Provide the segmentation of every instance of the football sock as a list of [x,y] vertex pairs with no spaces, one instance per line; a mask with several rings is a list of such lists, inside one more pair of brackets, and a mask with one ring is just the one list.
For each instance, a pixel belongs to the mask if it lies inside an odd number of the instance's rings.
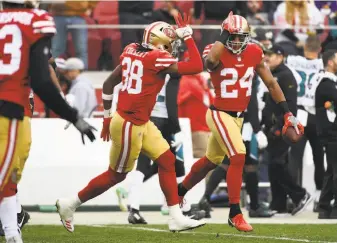
[[[195,186],[197,184],[203,179],[205,178],[209,171],[213,170],[217,165],[213,163],[205,157],[203,157],[193,164],[191,170],[182,183],[183,187],[188,190],[189,190]],[[183,196],[185,195],[180,195],[180,194],[178,195]]]
[[126,173],[118,173],[114,171],[109,167],[109,169],[105,172],[90,181],[87,186],[78,193],[78,196],[81,202],[83,203],[93,198],[94,198],[103,193],[112,187],[125,179],[126,175]]
[[179,204],[178,189],[176,180],[175,165],[175,157],[171,151],[169,150],[168,150],[164,153],[155,161],[158,165],[158,173],[160,185],[163,192],[165,196],[168,206],[171,206]]
[[221,166],[217,166],[214,170],[209,178],[207,185],[206,183],[206,188],[204,196],[209,202],[212,194],[222,180],[225,179],[226,181],[226,177],[227,171]]
[[242,177],[243,169],[245,161],[245,154],[236,154],[230,158],[230,164],[228,168],[227,175],[227,186],[228,190],[229,202],[231,204],[236,204],[240,203],[240,197],[242,182]]
[[22,207],[19,200],[18,196],[18,192],[16,195],[16,204],[17,212],[18,214],[22,212]]
[[[191,209],[191,204],[187,198],[184,198],[184,203],[182,205],[181,210],[184,212],[189,212]],[[184,176],[180,177],[177,177],[177,183],[181,183],[183,181],[184,177]]]
[[4,231],[6,238],[7,239],[11,237],[19,235],[20,233],[18,226],[17,219],[17,217],[16,196],[15,195],[8,197],[4,197],[0,205],[0,218]]
[[130,205],[131,208],[139,210],[140,206],[140,202],[142,189],[144,177],[144,175],[142,172],[135,170],[137,171],[133,171],[130,175],[132,175],[132,180],[130,184],[129,194],[128,198]]
[[258,176],[257,172],[246,172],[245,175],[245,187],[250,199],[250,208],[254,210],[255,210],[259,207],[258,200]]
[[239,214],[242,214],[240,207],[240,205],[238,204],[230,204],[230,210],[229,217],[232,218]]

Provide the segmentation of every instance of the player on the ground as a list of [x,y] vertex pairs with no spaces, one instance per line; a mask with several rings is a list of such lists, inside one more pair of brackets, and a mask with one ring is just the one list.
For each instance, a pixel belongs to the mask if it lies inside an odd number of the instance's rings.
[[207,113],[206,117],[207,123],[211,131],[211,135],[208,142],[206,156],[197,161],[192,167],[190,172],[182,183],[178,187],[179,196],[183,197],[190,189],[204,178],[208,172],[212,170],[221,163],[225,155],[229,157],[230,163],[227,173],[227,182],[230,206],[228,224],[240,231],[249,231],[253,230],[252,226],[246,222],[243,216],[239,205],[240,201],[240,194],[242,182],[242,174],[245,161],[245,157],[246,151],[241,134],[241,129],[243,121],[242,115],[246,109],[250,99],[252,86],[252,80],[256,71],[268,88],[271,95],[284,114],[285,130],[290,126],[294,126],[298,134],[303,132],[303,128],[290,111],[284,96],[277,82],[273,77],[263,60],[263,51],[259,46],[253,43],[249,43],[250,37],[250,29],[246,19],[241,16],[232,14],[232,11],[227,18],[222,24],[221,29],[221,33],[217,41],[204,49],[209,52],[205,60],[205,64],[211,75],[211,79],[215,89],[216,97],[213,105]]
[[[101,194],[125,179],[127,173],[133,169],[135,161],[142,152],[158,164],[158,170],[160,185],[165,195],[169,208],[170,215],[169,226],[170,231],[180,231],[195,228],[206,224],[201,221],[197,221],[184,216],[180,209],[175,170],[175,157],[171,151],[169,145],[155,125],[149,119],[155,103],[157,95],[164,84],[165,75],[170,73],[193,74],[201,72],[203,68],[202,60],[192,37],[193,30],[188,25],[189,20],[178,15],[176,22],[178,26],[176,30],[166,22],[155,22],[149,25],[144,32],[142,44],[133,43],[125,47],[120,59],[120,63],[103,85],[104,119],[101,137],[105,140],[109,140],[111,135],[112,145],[110,152],[110,165],[107,171],[90,181],[87,186],[71,199],[59,199],[56,204],[64,227],[70,232],[74,232],[73,215],[76,209],[83,203]],[[190,60],[178,62],[171,54],[175,46],[177,37],[185,40],[190,56]],[[117,111],[111,119],[110,114],[114,88],[121,80],[123,85],[119,94],[119,101],[117,105]]]
[[17,219],[16,197],[17,183],[19,176],[15,168],[18,162],[27,148],[28,143],[23,142],[28,132],[24,123],[24,109],[29,99],[30,87],[32,87],[35,93],[40,97],[43,102],[57,113],[63,118],[74,123],[76,127],[82,134],[88,136],[92,141],[95,138],[91,127],[83,119],[78,117],[77,111],[69,106],[63,99],[53,83],[51,82],[48,63],[48,56],[52,37],[56,32],[54,21],[45,11],[34,9],[36,1],[12,0],[6,0],[2,2],[3,11],[0,12],[0,116],[0,216],[7,242],[22,242],[20,231],[18,228]]

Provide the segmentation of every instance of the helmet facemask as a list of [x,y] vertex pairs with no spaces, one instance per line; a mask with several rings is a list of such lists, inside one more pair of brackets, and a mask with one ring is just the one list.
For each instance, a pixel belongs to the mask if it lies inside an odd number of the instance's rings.
[[234,34],[230,34],[228,39],[227,40],[226,45],[229,50],[235,54],[240,54],[247,46],[250,40],[250,34],[248,33],[232,33]]

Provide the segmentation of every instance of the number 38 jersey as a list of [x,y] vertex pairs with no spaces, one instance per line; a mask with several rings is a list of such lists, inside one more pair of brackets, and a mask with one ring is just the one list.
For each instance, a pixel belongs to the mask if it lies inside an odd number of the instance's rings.
[[158,73],[178,61],[169,52],[158,50],[153,50],[145,52],[138,51],[138,44],[134,43],[127,46],[126,46],[120,58],[120,63],[122,67],[122,87],[118,97],[117,111],[123,118],[137,125],[141,125],[145,123],[149,120],[151,113],[156,102],[157,95],[162,88],[165,82],[165,75],[158,75]]
[[[224,111],[244,112],[246,109],[250,100],[252,85],[252,81],[255,74],[255,68],[262,60],[264,56],[261,48],[257,45],[253,43],[249,43],[244,51],[238,55],[233,54],[226,48],[220,59],[220,64],[214,71],[210,72],[212,83],[214,87],[216,96],[213,105],[218,109]],[[211,44],[206,46],[203,53],[203,57],[205,58],[214,44]]]
[[30,48],[40,39],[47,36],[53,36],[56,32],[55,24],[52,17],[46,12],[42,10],[32,9],[6,9],[0,13],[0,100],[5,100],[19,105],[23,107],[28,107],[29,103],[30,88],[29,85],[29,68]]

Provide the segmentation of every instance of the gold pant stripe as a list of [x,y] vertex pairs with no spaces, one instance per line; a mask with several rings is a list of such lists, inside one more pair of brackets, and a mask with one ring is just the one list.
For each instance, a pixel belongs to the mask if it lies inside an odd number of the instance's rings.
[[10,121],[8,133],[8,142],[7,147],[5,151],[4,158],[1,164],[2,166],[0,170],[0,187],[1,189],[4,185],[3,184],[7,176],[10,171],[11,165],[13,162],[16,145],[18,129],[18,120],[14,119]]
[[122,132],[122,143],[121,141],[122,146],[118,161],[117,162],[116,170],[118,173],[122,173],[123,172],[127,162],[129,158],[131,147],[131,141],[132,127],[132,123],[128,121],[125,120],[123,125]]
[[220,135],[222,140],[228,149],[230,156],[234,156],[237,153],[230,138],[229,134],[222,120],[218,111],[216,111],[212,110],[212,117],[215,124]]

